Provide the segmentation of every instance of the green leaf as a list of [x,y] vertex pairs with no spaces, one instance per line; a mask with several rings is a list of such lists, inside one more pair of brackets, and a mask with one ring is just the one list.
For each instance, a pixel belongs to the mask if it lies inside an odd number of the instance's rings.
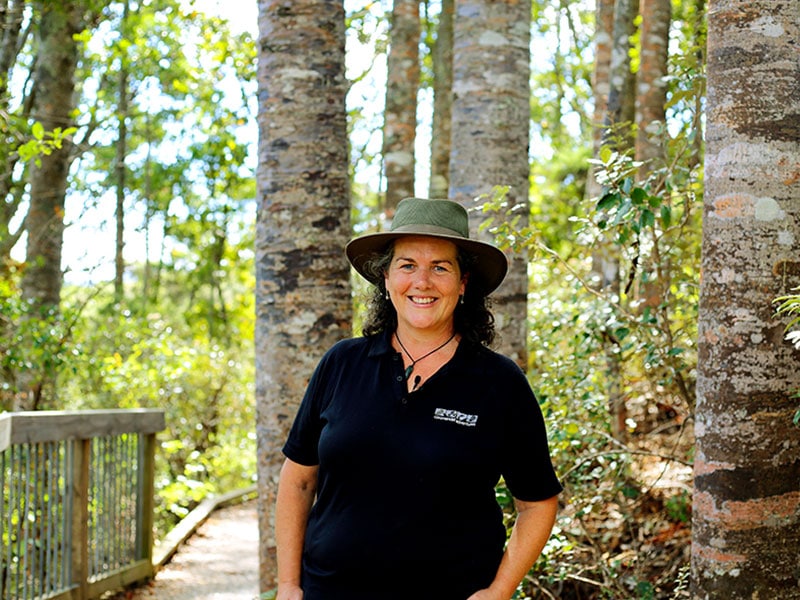
[[37,121],[32,125],[31,132],[34,138],[40,141],[44,139],[45,131],[43,125]]
[[616,337],[618,341],[622,341],[628,336],[630,332],[630,328],[626,327],[619,327],[614,330],[615,337]]
[[644,189],[639,187],[635,187],[631,192],[631,199],[635,205],[639,205],[644,203],[647,198],[647,193]]
[[643,229],[648,227],[652,228],[655,224],[655,216],[653,212],[648,209],[644,209],[641,214],[640,219],[641,228]]
[[620,205],[618,209],[614,220],[612,224],[617,225],[622,221],[627,213],[631,210],[632,206],[631,202],[627,197]]
[[605,210],[619,204],[620,200],[620,194],[615,192],[613,193],[607,193],[598,201],[597,206],[597,210]]
[[623,190],[626,194],[630,194],[633,187],[633,181],[631,178],[627,177],[623,180],[622,184],[622,188]]
[[671,218],[672,214],[669,205],[663,204],[660,209],[660,216],[663,228],[669,228],[671,224]]

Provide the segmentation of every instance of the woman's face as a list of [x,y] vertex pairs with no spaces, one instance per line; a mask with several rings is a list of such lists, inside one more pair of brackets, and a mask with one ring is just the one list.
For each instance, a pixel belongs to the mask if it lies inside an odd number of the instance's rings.
[[453,328],[453,313],[465,288],[467,278],[462,275],[457,259],[457,248],[455,244],[446,240],[423,236],[408,236],[395,241],[393,256],[385,276],[385,285],[397,313],[398,327],[401,331],[411,328],[419,333],[424,332],[450,334]]

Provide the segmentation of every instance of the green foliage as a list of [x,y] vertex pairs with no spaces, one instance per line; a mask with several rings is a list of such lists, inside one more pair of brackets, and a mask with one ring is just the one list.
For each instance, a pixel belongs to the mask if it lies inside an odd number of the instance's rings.
[[691,494],[686,491],[685,491],[670,497],[665,502],[665,508],[668,514],[673,521],[689,524],[691,519],[691,509],[692,501]]
[[[792,291],[799,292],[778,297],[775,301],[778,305],[777,310],[777,314],[789,315],[790,319],[785,328],[786,332],[785,339],[794,345],[795,348],[800,349],[800,330],[791,328],[800,326],[800,286]],[[800,427],[800,407],[795,413],[792,421],[795,426]],[[794,397],[800,399],[800,391]]]
[[791,294],[778,297],[775,301],[778,305],[777,309],[777,313],[787,315],[791,317],[786,326],[787,333],[786,338],[796,346],[800,348],[800,332],[796,331],[789,331],[794,327],[800,325],[800,288],[794,288],[798,293]]
[[70,359],[71,371],[63,373],[59,383],[60,397],[68,401],[66,408],[160,408],[166,411],[167,430],[159,434],[162,450],[157,454],[158,532],[164,533],[208,494],[225,492],[251,484],[255,473],[255,448],[253,395],[254,365],[252,338],[254,315],[251,302],[244,297],[244,288],[231,298],[231,305],[241,301],[239,308],[229,307],[228,331],[222,332],[219,322],[212,326],[179,307],[187,299],[188,289],[180,296],[171,296],[158,307],[150,306],[151,312],[136,313],[109,303],[108,291],[96,297],[84,308],[81,320],[75,325],[73,354]]
[[[666,586],[674,586],[676,575],[647,573],[645,563],[634,558],[642,544],[635,531],[648,525],[642,514],[650,504],[659,507],[664,522],[678,531],[688,523],[690,505],[687,494],[655,492],[652,478],[639,473],[637,456],[658,452],[647,445],[647,432],[654,427],[648,418],[662,405],[674,406],[686,418],[693,411],[700,245],[699,172],[692,166],[689,137],[678,131],[667,147],[674,159],[668,166],[646,170],[626,154],[604,149],[593,163],[602,188],[601,197],[587,201],[576,197],[581,186],[560,186],[545,177],[535,182],[533,195],[547,193],[549,202],[534,203],[530,227],[520,227],[519,216],[508,212],[504,188],[496,188],[484,205],[484,211],[499,213],[487,226],[501,245],[530,255],[529,320],[530,324],[529,367],[532,387],[536,391],[548,424],[552,455],[565,487],[563,511],[528,586],[590,585],[604,598],[652,598]],[[629,443],[618,440],[611,425],[609,401],[611,386],[618,386],[620,395],[638,408],[625,421]],[[616,258],[620,275],[609,285],[603,285],[595,266],[599,251]],[[672,455],[658,459],[686,469],[689,440],[679,428]],[[563,170],[579,182],[584,175],[580,170]],[[540,173],[549,172],[544,165],[537,166]]]
[[29,391],[23,382],[35,381],[48,388],[46,392],[37,388],[35,392],[42,400],[37,402],[37,409],[52,409],[58,406],[52,401],[47,401],[53,380],[61,371],[71,369],[74,350],[71,337],[74,324],[78,317],[79,308],[60,310],[50,307],[40,309],[22,297],[19,288],[20,270],[14,266],[8,266],[4,277],[0,279],[0,411],[14,410],[15,400]]
[[[10,409],[29,381],[43,382],[48,388],[35,390],[43,400],[36,408],[72,409],[154,407],[166,410],[168,430],[159,435],[164,445],[158,455],[158,533],[163,533],[208,493],[222,492],[252,484],[255,470],[253,331],[255,327],[253,245],[255,70],[255,42],[249,34],[234,34],[223,20],[202,14],[180,0],[156,0],[130,10],[124,2],[103,2],[89,28],[82,32],[77,90],[79,127],[48,132],[8,103],[2,107],[3,159],[6,171],[16,177],[25,174],[15,161],[31,161],[58,148],[69,138],[83,160],[71,179],[67,204],[90,208],[109,204],[110,196],[121,194],[127,214],[141,217],[141,228],[152,234],[162,223],[163,249],[153,265],[153,253],[127,269],[123,294],[115,294],[111,284],[65,284],[60,309],[36,315],[20,293],[21,269],[4,254],[0,282],[0,356],[2,408]],[[16,59],[15,78],[23,81],[36,47],[26,45]],[[11,186],[4,213],[12,217],[24,196]],[[2,222],[4,252],[14,244],[6,245],[9,222]],[[127,217],[125,239],[129,238],[135,220]]]
[[50,155],[53,151],[61,148],[65,139],[74,134],[78,129],[74,127],[63,129],[59,127],[51,131],[46,131],[40,122],[34,122],[31,128],[31,138],[24,143],[18,146],[17,150],[20,160],[26,162],[33,159],[37,166],[41,164],[41,156]]

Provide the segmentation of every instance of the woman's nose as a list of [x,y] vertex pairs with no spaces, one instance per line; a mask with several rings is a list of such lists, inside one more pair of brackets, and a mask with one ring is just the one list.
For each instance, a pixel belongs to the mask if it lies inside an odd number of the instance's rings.
[[416,271],[415,283],[418,287],[421,286],[426,287],[429,283],[431,274],[429,270],[424,268],[421,268]]

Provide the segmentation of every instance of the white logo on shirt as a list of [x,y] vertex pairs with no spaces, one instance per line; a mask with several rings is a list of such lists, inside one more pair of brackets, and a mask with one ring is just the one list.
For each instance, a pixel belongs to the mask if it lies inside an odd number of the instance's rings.
[[473,427],[477,425],[478,415],[467,414],[456,410],[440,408],[435,408],[433,419],[450,422],[469,427]]

